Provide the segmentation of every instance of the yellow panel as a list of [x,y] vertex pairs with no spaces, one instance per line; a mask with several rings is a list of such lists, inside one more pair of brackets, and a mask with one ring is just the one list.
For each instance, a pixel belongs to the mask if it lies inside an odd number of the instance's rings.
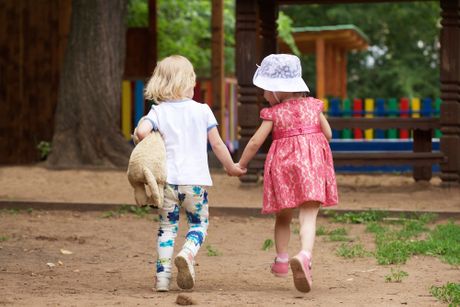
[[415,118],[419,118],[420,116],[420,109],[421,105],[420,98],[412,98],[411,103],[412,117]]
[[[364,103],[365,117],[368,118],[373,118],[374,108],[374,99],[370,98],[366,98]],[[373,129],[365,129],[364,134],[366,140],[372,140],[373,138]]]
[[131,139],[132,128],[131,121],[132,116],[131,115],[131,101],[132,97],[131,92],[131,86],[130,81],[123,81],[122,84],[122,117],[121,115],[122,122],[121,124],[122,132],[124,136],[127,140]]

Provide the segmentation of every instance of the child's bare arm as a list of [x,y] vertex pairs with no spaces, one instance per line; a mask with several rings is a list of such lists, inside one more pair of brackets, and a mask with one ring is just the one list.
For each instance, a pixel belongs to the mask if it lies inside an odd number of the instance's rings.
[[256,132],[249,141],[244,150],[239,162],[240,167],[245,169],[250,161],[254,156],[262,145],[268,136],[272,129],[273,125],[273,121],[264,120],[261,125]]
[[213,151],[218,159],[222,164],[226,170],[229,175],[235,176],[239,176],[243,175],[246,171],[245,171],[240,168],[233,162],[232,158],[228,149],[222,140],[216,127],[213,127],[208,133],[208,139]]
[[135,129],[135,133],[137,137],[139,140],[140,141],[146,137],[152,131],[153,127],[152,122],[151,124],[150,120],[143,120],[137,125],[139,126]]
[[332,131],[330,126],[328,122],[323,113],[320,113],[320,122],[321,128],[323,133],[327,139],[328,140],[330,140],[332,137]]

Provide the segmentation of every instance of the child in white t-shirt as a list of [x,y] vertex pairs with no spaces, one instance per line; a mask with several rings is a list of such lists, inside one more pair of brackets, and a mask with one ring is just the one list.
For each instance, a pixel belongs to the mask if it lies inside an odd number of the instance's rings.
[[164,59],[158,63],[146,87],[145,94],[146,98],[155,101],[159,105],[154,105],[137,129],[137,137],[141,140],[147,136],[152,130],[157,130],[161,133],[165,143],[166,150],[167,182],[164,193],[164,203],[162,208],[158,210],[160,222],[158,234],[157,247],[158,254],[156,276],[156,291],[168,291],[172,272],[172,259],[174,244],[178,229],[180,206],[185,209],[189,226],[189,230],[186,236],[186,240],[181,250],[175,258],[174,262],[178,270],[177,281],[178,286],[183,289],[192,289],[195,282],[194,259],[206,236],[208,225],[208,204],[206,186],[211,186],[212,182],[209,171],[207,155],[207,142],[209,141],[213,151],[230,176],[242,176],[245,172],[234,163],[228,150],[220,137],[217,128],[217,122],[209,106],[192,100],[196,77],[193,67],[189,60],[182,56],[174,55]]

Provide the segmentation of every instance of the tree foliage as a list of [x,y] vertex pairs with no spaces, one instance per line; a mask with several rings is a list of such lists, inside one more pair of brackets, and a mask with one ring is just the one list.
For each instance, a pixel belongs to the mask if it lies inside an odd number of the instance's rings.
[[[364,52],[353,52],[349,55],[348,70],[348,91],[350,97],[389,97],[416,96],[423,97],[428,96],[435,97],[439,96],[439,48],[440,10],[438,2],[412,2],[410,3],[398,3],[331,5],[299,5],[283,6],[280,10],[293,20],[292,27],[337,25],[344,24],[352,24],[358,26],[369,39],[369,49]],[[314,57],[304,55],[305,79],[314,81]]]
[[[198,76],[203,77],[210,77],[211,55],[211,1],[195,0],[158,0],[157,3],[158,54],[160,59],[173,54],[180,54],[187,57],[193,64]],[[234,71],[234,29],[235,25],[234,6],[234,0],[224,0],[224,19],[225,69],[227,74],[232,74]],[[148,26],[147,22],[148,10],[147,0],[130,0],[129,4],[127,22],[129,27],[143,27]]]
[[[325,5],[314,4],[310,5],[281,5],[278,23],[279,36],[295,49],[293,40],[290,34],[292,27],[317,26],[352,24],[360,28],[369,39],[369,50],[362,52],[350,52],[348,59],[348,91],[350,97],[400,97],[404,96],[439,97],[439,50],[440,12],[439,1],[424,1],[423,2]],[[187,56],[193,63],[200,77],[209,77],[211,53],[211,0],[158,0],[158,50],[160,58],[176,53]],[[234,0],[225,0],[224,22],[225,40],[225,66],[227,75],[234,73],[234,57],[235,5]],[[128,26],[147,26],[147,17],[148,11],[147,0],[129,0]],[[305,79],[314,93],[315,87],[315,64],[313,55],[301,55]]]

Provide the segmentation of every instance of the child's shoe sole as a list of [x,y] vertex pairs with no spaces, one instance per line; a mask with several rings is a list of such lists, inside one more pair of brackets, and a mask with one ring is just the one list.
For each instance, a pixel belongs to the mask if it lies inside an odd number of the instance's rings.
[[188,265],[187,260],[183,257],[179,255],[175,258],[174,263],[178,270],[177,281],[177,285],[182,289],[192,289],[194,286],[194,279]]
[[307,276],[310,272],[306,272],[303,265],[302,264],[301,260],[296,257],[295,257],[290,260],[290,264],[293,275],[293,278],[294,284],[297,290],[301,292],[307,293],[311,291],[311,282],[308,281]]

